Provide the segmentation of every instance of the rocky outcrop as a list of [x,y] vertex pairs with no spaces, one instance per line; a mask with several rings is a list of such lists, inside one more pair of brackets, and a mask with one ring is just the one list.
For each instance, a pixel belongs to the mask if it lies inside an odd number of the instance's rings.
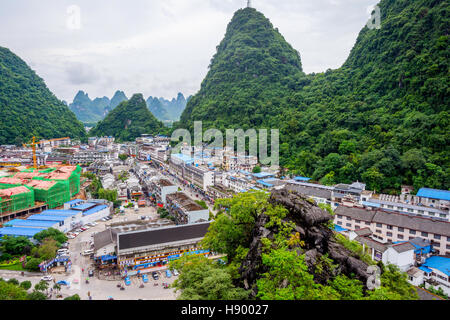
[[[314,279],[317,283],[326,284],[329,279],[339,274],[344,274],[350,277],[355,277],[365,283],[367,282],[368,275],[366,271],[368,266],[366,263],[354,257],[354,254],[336,241],[333,236],[333,232],[326,224],[333,218],[330,214],[299,194],[286,189],[278,190],[272,192],[269,202],[274,205],[283,205],[289,212],[283,222],[291,221],[295,223],[293,234],[299,232],[301,240],[305,243],[303,247],[295,247],[291,249],[296,251],[300,254],[305,254],[305,262],[308,266],[310,273],[314,274]],[[266,238],[272,240],[278,231],[276,227],[268,229],[264,226],[269,222],[269,217],[263,213],[259,215],[252,233],[253,239],[246,257],[242,263],[240,270],[241,278],[245,288],[251,290],[252,296],[256,296],[257,292],[256,282],[261,275],[269,270],[262,264],[262,255],[263,247],[261,239]],[[316,265],[322,261],[321,257],[328,253],[328,258],[332,259],[337,268],[332,270],[325,266],[320,274],[316,274]]]

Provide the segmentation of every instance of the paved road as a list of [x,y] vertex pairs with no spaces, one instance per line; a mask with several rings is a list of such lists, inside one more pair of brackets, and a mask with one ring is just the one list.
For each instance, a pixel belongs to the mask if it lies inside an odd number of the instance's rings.
[[[139,220],[142,215],[147,216],[152,219],[160,217],[156,214],[156,209],[151,207],[140,208],[136,214],[133,209],[126,209],[124,215],[116,215],[113,220],[106,222],[99,221],[97,226],[91,228],[81,233],[74,239],[69,240],[69,247],[72,263],[72,273],[65,278],[71,282],[71,288],[62,288],[61,292],[68,295],[79,294],[82,299],[88,299],[89,292],[93,300],[106,300],[111,296],[116,300],[135,300],[139,299],[148,300],[172,300],[176,299],[176,295],[173,289],[163,289],[162,284],[164,282],[171,284],[176,278],[172,276],[170,279],[165,278],[165,273],[161,273],[160,280],[155,281],[149,276],[149,281],[144,288],[138,288],[142,284],[142,280],[131,276],[132,284],[128,286],[122,291],[117,286],[118,283],[124,285],[124,281],[119,281],[101,280],[94,276],[94,278],[89,278],[89,284],[84,283],[88,275],[88,269],[94,269],[92,261],[88,256],[79,255],[85,250],[91,248],[90,243],[93,239],[92,234],[106,230],[106,224],[125,221]],[[159,285],[154,286],[155,282]]]

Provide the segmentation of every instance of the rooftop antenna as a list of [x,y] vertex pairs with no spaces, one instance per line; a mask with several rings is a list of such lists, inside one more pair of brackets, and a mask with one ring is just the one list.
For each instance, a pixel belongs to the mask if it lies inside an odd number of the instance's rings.
[[252,8],[252,5],[251,0],[248,0],[247,3],[247,8]]

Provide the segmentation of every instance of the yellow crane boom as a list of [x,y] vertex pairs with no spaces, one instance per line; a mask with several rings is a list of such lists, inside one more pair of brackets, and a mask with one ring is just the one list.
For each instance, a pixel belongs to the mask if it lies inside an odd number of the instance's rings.
[[43,140],[36,142],[36,138],[34,135],[31,142],[27,144],[23,144],[23,145],[25,148],[31,146],[33,153],[33,166],[36,170],[37,169],[36,150],[36,145],[43,143],[54,141],[65,140],[70,139],[70,137],[60,138],[51,139],[47,140]]

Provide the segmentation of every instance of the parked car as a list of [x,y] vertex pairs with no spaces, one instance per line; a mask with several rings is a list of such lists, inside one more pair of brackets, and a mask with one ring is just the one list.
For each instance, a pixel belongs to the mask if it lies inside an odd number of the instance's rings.
[[53,281],[53,277],[50,275],[45,275],[47,276],[43,276],[41,279],[41,280],[46,281]]
[[108,220],[106,218],[102,218],[101,221],[106,222]]
[[179,274],[179,272],[175,269],[173,269],[173,274],[174,276],[178,276]]
[[69,250],[67,249],[59,249],[58,251],[57,249],[57,254],[68,254],[69,252]]
[[97,222],[93,222],[91,223],[93,226],[97,226],[99,224]]
[[71,235],[67,235],[67,236],[69,239],[73,239],[77,237],[76,236],[72,234]]
[[88,229],[84,227],[81,228],[82,231],[86,231]]
[[130,284],[131,286],[131,281],[129,277],[127,277],[123,280],[125,281],[125,285],[129,286]]
[[143,274],[142,277],[143,282],[146,283],[149,281],[147,274]]
[[64,285],[69,286],[70,284],[71,283],[65,280],[60,280],[62,281],[58,281],[57,284],[62,285]]
[[89,270],[88,275],[90,276],[88,277],[93,277],[94,275],[94,271],[93,270]]
[[171,274],[170,270],[167,269],[165,273],[166,273],[166,277],[169,278],[172,276],[172,272]]
[[152,272],[152,276],[154,280],[158,280],[159,278],[158,273],[156,272]]
[[82,254],[85,256],[90,255],[94,253],[94,250],[92,249],[87,249],[89,250],[84,250]]

